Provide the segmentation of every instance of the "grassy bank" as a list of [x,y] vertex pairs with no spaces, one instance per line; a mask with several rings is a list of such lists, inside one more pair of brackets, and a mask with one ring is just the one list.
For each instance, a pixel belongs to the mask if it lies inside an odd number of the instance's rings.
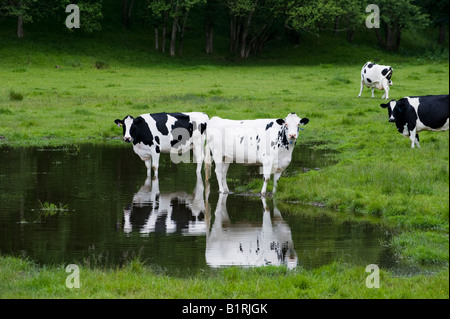
[[[372,99],[367,88],[358,100],[360,68],[368,59],[393,66],[394,74],[390,97],[397,99],[409,95],[448,94],[449,80],[449,64],[447,59],[432,54],[422,57],[406,54],[387,54],[372,46],[357,46],[333,38],[305,39],[300,47],[279,47],[287,53],[285,59],[265,57],[244,62],[217,56],[211,58],[190,56],[174,59],[148,52],[138,40],[119,38],[115,47],[107,37],[60,40],[60,46],[49,45],[33,35],[23,41],[5,37],[0,46],[0,146],[54,146],[91,142],[119,144],[122,131],[112,122],[117,118],[151,112],[202,111],[210,115],[234,119],[273,118],[284,117],[292,111],[310,119],[297,144],[297,151],[301,151],[302,143],[315,143],[320,147],[334,150],[336,164],[319,170],[282,178],[277,196],[278,200],[318,204],[336,209],[336,214],[349,213],[369,220],[375,218],[396,230],[397,234],[390,244],[405,265],[417,268],[434,268],[429,275],[402,276],[382,269],[382,289],[367,289],[364,283],[367,275],[362,268],[339,262],[314,270],[297,270],[293,272],[275,268],[243,270],[229,269],[182,279],[159,274],[137,262],[122,269],[83,269],[82,290],[68,290],[64,284],[66,273],[61,267],[39,268],[28,262],[6,257],[0,257],[0,297],[106,297],[193,298],[197,297],[240,298],[448,298],[449,133],[421,132],[421,149],[410,149],[409,141],[396,132],[393,123],[388,123],[387,111],[380,108],[381,91]],[[261,187],[261,180],[254,180],[246,189],[257,192]],[[130,49],[124,44],[133,41]]]
[[244,298],[287,299],[310,298],[436,298],[448,298],[449,292],[448,270],[443,270],[432,275],[398,276],[388,271],[380,270],[380,288],[366,288],[366,279],[369,274],[365,272],[365,268],[351,266],[341,263],[334,263],[311,271],[301,270],[291,271],[282,267],[267,267],[251,269],[230,268],[202,274],[188,278],[179,278],[161,274],[138,261],[132,261],[122,268],[105,270],[99,269],[80,268],[80,288],[66,288],[66,279],[68,275],[63,267],[40,268],[27,261],[3,256],[0,260],[0,298],[169,298],[195,299],[200,298],[231,299]]

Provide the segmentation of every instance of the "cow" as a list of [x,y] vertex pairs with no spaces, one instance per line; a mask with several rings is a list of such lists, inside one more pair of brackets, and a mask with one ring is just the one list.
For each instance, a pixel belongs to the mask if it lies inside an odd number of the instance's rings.
[[405,97],[397,101],[393,100],[385,104],[379,104],[383,108],[388,108],[389,122],[395,122],[398,132],[411,139],[411,149],[416,146],[420,148],[418,133],[422,131],[445,131],[449,130],[449,95],[430,95],[426,96],[419,96]]
[[193,148],[195,163],[197,163],[197,174],[200,174],[204,157],[205,131],[209,118],[205,113],[197,112],[191,112],[189,113],[165,113],[143,114],[136,118],[128,115],[122,120],[118,119],[114,121],[118,126],[123,128],[123,140],[128,143],[132,142],[134,152],[144,161],[147,168],[147,176],[151,176],[152,168],[154,172],[154,178],[158,178],[159,157],[161,153],[171,153],[171,159],[180,162],[180,158],[173,157],[172,154],[186,153]]
[[386,98],[387,101],[389,98],[389,86],[394,85],[391,79],[393,72],[393,68],[390,66],[379,65],[369,61],[362,67],[361,72],[361,82],[360,91],[358,97],[360,97],[364,87],[364,85],[371,89],[373,99],[374,93],[375,88],[381,90],[385,91],[382,97],[382,99]]
[[230,218],[227,211],[226,204],[228,194],[221,193],[214,214],[214,222],[211,228],[207,224],[206,244],[206,248],[205,252],[206,262],[209,266],[215,268],[225,266],[261,266],[272,265],[277,266],[284,265],[291,269],[297,268],[298,258],[295,250],[290,227],[282,218],[280,211],[274,205],[273,215],[272,215],[264,197],[261,197],[263,208],[263,213],[262,222],[255,223],[248,221],[243,221],[230,223]]
[[293,152],[298,136],[301,125],[305,125],[309,122],[309,118],[300,118],[296,113],[291,113],[284,119],[231,120],[214,117],[209,121],[206,131],[207,139],[205,154],[205,169],[210,170],[210,166],[213,160],[215,164],[215,170],[219,186],[219,193],[228,193],[229,191],[226,180],[226,176],[230,163],[234,162],[249,165],[257,165],[262,166],[262,171],[264,179],[261,195],[265,196],[268,182],[272,173],[274,176],[273,193],[275,193],[278,181],[283,171],[287,168],[291,161]]

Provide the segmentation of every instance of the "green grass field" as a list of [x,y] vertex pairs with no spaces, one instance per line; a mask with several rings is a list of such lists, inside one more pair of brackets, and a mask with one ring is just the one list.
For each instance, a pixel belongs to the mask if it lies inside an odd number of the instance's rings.
[[[103,38],[78,38],[72,35],[58,45],[45,42],[39,34],[21,41],[3,34],[4,40],[0,45],[0,146],[56,146],[89,142],[119,144],[122,131],[112,122],[117,118],[151,112],[202,111],[209,115],[233,119],[278,118],[293,112],[310,119],[296,146],[301,149],[303,143],[313,143],[336,151],[336,164],[320,170],[282,178],[276,196],[278,200],[320,204],[335,209],[336,214],[347,214],[378,221],[395,230],[396,235],[389,244],[405,266],[415,270],[412,274],[402,275],[383,270],[380,289],[366,289],[364,282],[366,275],[363,268],[339,262],[314,270],[258,269],[227,269],[187,278],[173,278],[156,272],[137,261],[121,269],[83,269],[83,289],[69,291],[64,284],[66,274],[60,266],[40,268],[29,262],[5,256],[0,257],[0,298],[7,298],[203,298],[207,296],[213,298],[448,298],[449,222],[449,133],[424,132],[420,134],[422,149],[411,149],[409,141],[398,133],[393,124],[388,122],[387,110],[380,108],[382,92],[377,92],[374,99],[370,98],[370,90],[366,89],[358,100],[360,67],[369,60],[394,66],[393,83],[388,96],[397,99],[410,95],[449,94],[448,47],[446,58],[430,53],[417,56],[406,51],[413,44],[406,44],[404,53],[390,54],[379,51],[375,46],[349,44],[344,40],[331,37],[306,39],[302,46],[295,48],[284,43],[272,45],[286,56],[279,59],[270,49],[263,57],[242,61],[235,61],[225,55],[210,58],[187,49],[186,57],[171,59],[154,53],[139,39],[126,35],[113,41],[107,35]],[[245,187],[250,191],[258,192],[263,181],[255,180]],[[96,68],[96,62],[103,62],[104,68]]]

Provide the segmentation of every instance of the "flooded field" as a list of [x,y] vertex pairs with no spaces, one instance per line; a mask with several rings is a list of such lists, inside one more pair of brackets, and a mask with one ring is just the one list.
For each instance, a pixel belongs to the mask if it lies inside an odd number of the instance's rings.
[[[321,208],[282,203],[284,211],[279,209],[272,197],[245,196],[237,193],[225,195],[219,194],[217,183],[213,173],[209,185],[195,175],[195,164],[171,164],[168,154],[162,154],[158,180],[146,179],[146,167],[129,145],[112,146],[82,145],[65,148],[6,148],[0,149],[0,253],[27,257],[39,264],[78,264],[109,267],[123,264],[135,257],[139,257],[147,263],[171,273],[194,273],[201,269],[214,268],[233,265],[241,266],[286,265],[290,268],[298,267],[313,268],[338,260],[389,267],[394,263],[391,254],[382,244],[390,238],[385,230],[369,223],[344,222],[328,217],[335,213]],[[332,163],[332,157],[323,150],[296,147],[293,160],[285,175],[322,168]],[[230,190],[259,176],[257,167],[246,167],[232,164],[229,172]]]

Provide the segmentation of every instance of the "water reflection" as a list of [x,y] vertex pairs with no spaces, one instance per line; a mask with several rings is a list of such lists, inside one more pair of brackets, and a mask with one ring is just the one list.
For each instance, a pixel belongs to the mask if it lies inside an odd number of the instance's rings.
[[206,247],[205,251],[206,263],[212,267],[217,267],[234,265],[243,266],[285,265],[289,268],[295,268],[297,264],[297,256],[295,251],[290,227],[283,219],[278,208],[274,205],[272,217],[266,198],[261,197],[262,204],[260,213],[262,214],[262,222],[243,220],[232,222],[229,217],[226,205],[228,194],[219,194],[212,225],[210,223],[212,219],[204,199],[209,197],[209,183],[206,183],[206,192],[201,175],[197,175],[197,181],[193,193],[181,192],[160,193],[159,179],[147,178],[143,186],[134,194],[131,205],[124,210],[124,219],[123,230],[126,235],[138,230],[141,237],[146,237],[153,233],[163,233],[167,234],[180,233],[185,236],[206,236]]
[[[232,264],[245,266],[273,264],[314,268],[342,259],[353,263],[376,264],[382,267],[393,267],[391,260],[392,253],[380,243],[390,241],[390,235],[376,224],[336,218],[336,212],[314,207],[299,207],[295,204],[279,203],[282,217],[277,207],[267,197],[267,206],[264,199],[235,195],[219,195],[213,175],[210,195],[208,186],[198,175],[196,180],[192,164],[161,162],[159,181],[147,179],[139,158],[127,147],[116,147],[97,145],[81,145],[71,152],[64,149],[0,148],[0,254],[24,256],[41,265],[71,263],[80,265],[88,260],[90,264],[115,267],[128,261],[133,255],[170,272],[191,274],[201,269]],[[324,151],[308,148],[293,154],[292,173],[308,168],[323,167]],[[254,178],[259,178],[258,170],[254,170],[254,175],[249,175],[249,168],[237,165],[229,169],[229,185],[234,187],[247,184]],[[42,208],[39,202],[67,206],[69,210],[67,214],[49,214],[41,216]]]
[[133,197],[132,203],[128,208],[124,209],[124,224],[123,229],[126,234],[131,233],[133,229],[138,229],[142,236],[148,236],[150,233],[159,232],[171,233],[180,232],[184,235],[202,235],[206,234],[205,214],[204,187],[201,175],[197,174],[197,181],[193,193],[188,193],[183,191],[164,193],[160,193],[159,183],[159,179],[152,179],[148,177],[143,185]]
[[209,266],[216,267],[231,265],[247,266],[284,265],[291,269],[297,267],[297,258],[292,239],[291,229],[283,219],[279,210],[275,206],[273,210],[273,218],[265,198],[261,196],[263,217],[262,224],[258,223],[243,221],[232,223],[229,217],[226,205],[228,194],[220,194],[214,215],[215,219],[210,231],[207,235],[206,248],[206,261]]

